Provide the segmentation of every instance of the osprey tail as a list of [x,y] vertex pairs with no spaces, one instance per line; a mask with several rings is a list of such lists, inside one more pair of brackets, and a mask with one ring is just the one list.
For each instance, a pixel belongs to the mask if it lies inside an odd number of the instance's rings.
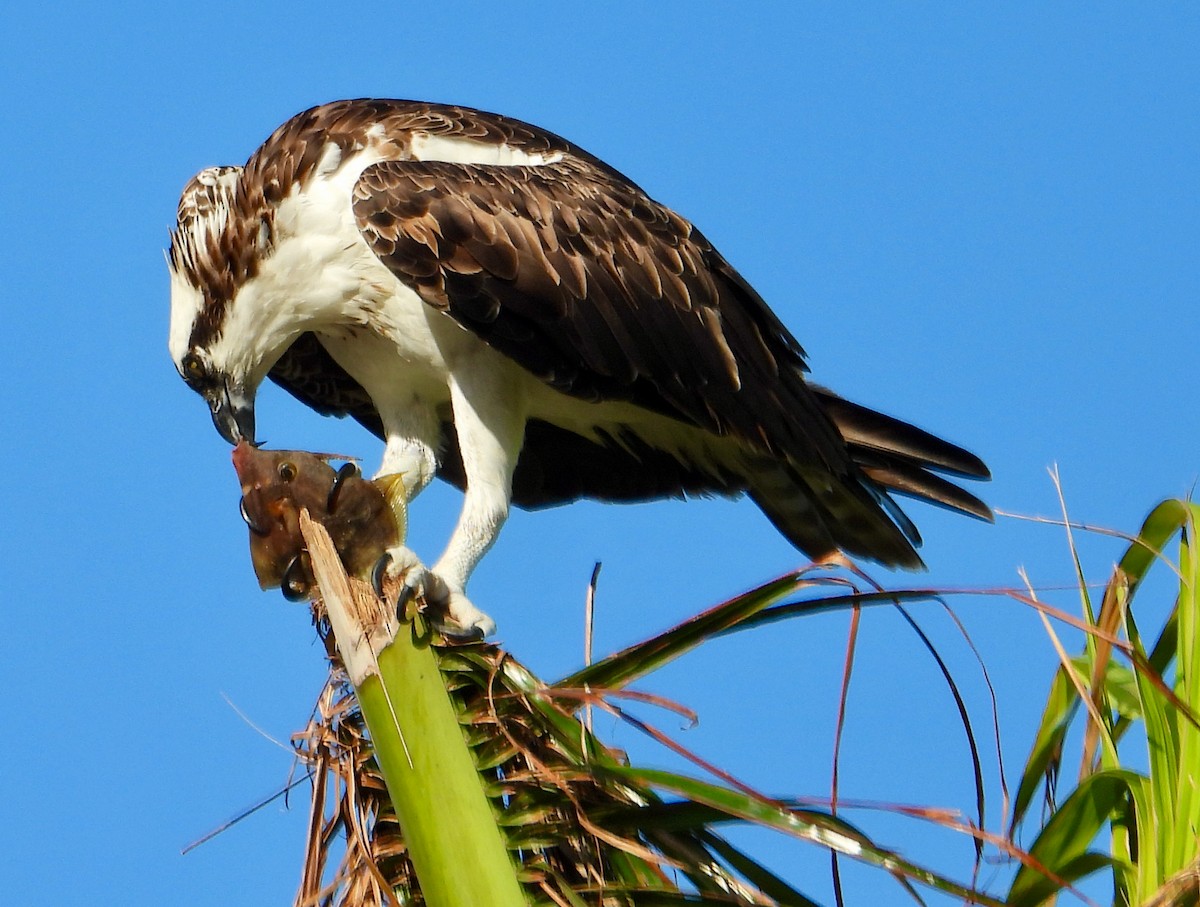
[[853,556],[863,556],[891,566],[920,570],[924,565],[916,551],[922,542],[918,531],[889,493],[902,494],[988,521],[993,515],[985,503],[938,473],[980,480],[991,478],[988,468],[977,456],[912,425],[845,400],[824,389],[813,387],[822,407],[844,439],[857,475],[840,476],[763,455],[748,462],[748,493],[782,534],[801,550],[818,557],[840,549]]

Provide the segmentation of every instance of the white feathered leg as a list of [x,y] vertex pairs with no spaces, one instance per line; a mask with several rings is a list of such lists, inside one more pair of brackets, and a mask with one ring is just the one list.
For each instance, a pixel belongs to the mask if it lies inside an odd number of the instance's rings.
[[[402,578],[406,591],[401,594],[422,594],[436,617],[442,612],[449,618],[441,629],[455,635],[486,636],[495,632],[495,622],[470,601],[464,589],[474,568],[494,542],[509,512],[512,476],[523,440],[525,420],[518,390],[494,371],[462,369],[455,372],[450,385],[453,416],[466,479],[463,504],[459,520],[440,558],[432,568],[424,568],[407,547],[393,549],[388,573]],[[397,446],[397,463],[405,454],[402,444]],[[385,463],[391,472],[392,461],[385,455]]]
[[431,570],[446,586],[448,615],[461,627],[479,630],[485,637],[495,631],[495,622],[472,604],[465,594],[466,584],[476,565],[494,542],[509,513],[512,477],[524,436],[525,418],[518,391],[494,371],[480,373],[460,369],[451,384],[451,399],[466,481],[463,505],[458,522],[443,553]]

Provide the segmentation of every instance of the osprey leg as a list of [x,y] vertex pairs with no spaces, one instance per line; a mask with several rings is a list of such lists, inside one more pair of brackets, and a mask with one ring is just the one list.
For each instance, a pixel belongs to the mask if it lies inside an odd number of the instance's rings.
[[453,373],[450,384],[452,405],[466,481],[463,506],[458,523],[434,570],[456,588],[462,589],[484,553],[491,547],[509,513],[512,478],[524,436],[525,418],[518,390],[492,371],[480,374],[467,369],[466,374]]
[[521,394],[515,382],[503,381],[503,371],[468,366],[454,371],[450,381],[451,403],[465,477],[464,499],[459,519],[442,555],[431,569],[424,567],[406,547],[392,550],[388,573],[402,578],[405,589],[424,596],[437,618],[443,612],[450,620],[442,629],[456,635],[489,635],[495,631],[495,622],[471,602],[464,591],[471,573],[494,542],[509,513],[512,477],[524,436],[525,420]]

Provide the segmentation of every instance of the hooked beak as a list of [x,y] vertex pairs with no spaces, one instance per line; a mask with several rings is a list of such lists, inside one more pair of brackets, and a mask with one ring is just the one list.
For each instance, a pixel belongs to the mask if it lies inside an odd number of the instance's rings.
[[228,443],[235,445],[243,439],[252,445],[255,441],[255,428],[254,397],[237,386],[231,387],[228,381],[224,381],[212,395],[207,397],[214,426],[218,432]]

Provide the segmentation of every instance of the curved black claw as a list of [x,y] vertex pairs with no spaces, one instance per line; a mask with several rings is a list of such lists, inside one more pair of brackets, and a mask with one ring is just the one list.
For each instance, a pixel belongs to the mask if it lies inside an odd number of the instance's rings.
[[281,582],[281,592],[287,600],[296,602],[305,600],[308,596],[309,586],[303,574],[305,567],[304,561],[305,553],[301,552],[294,557],[289,563],[283,574]]
[[270,532],[270,527],[264,527],[256,524],[246,509],[245,497],[243,496],[239,501],[239,511],[242,518],[251,531],[257,535],[262,536],[267,536]]
[[383,583],[387,569],[391,562],[391,554],[385,551],[376,562],[371,573],[371,585],[375,593],[380,600],[387,601],[383,587]]
[[400,587],[396,603],[396,614],[398,618],[403,618],[405,614],[406,606],[412,598],[415,592],[414,587],[405,582]]
[[332,513],[336,506],[340,490],[347,479],[361,477],[361,472],[357,464],[348,461],[337,470],[327,498],[326,507],[327,512]]

